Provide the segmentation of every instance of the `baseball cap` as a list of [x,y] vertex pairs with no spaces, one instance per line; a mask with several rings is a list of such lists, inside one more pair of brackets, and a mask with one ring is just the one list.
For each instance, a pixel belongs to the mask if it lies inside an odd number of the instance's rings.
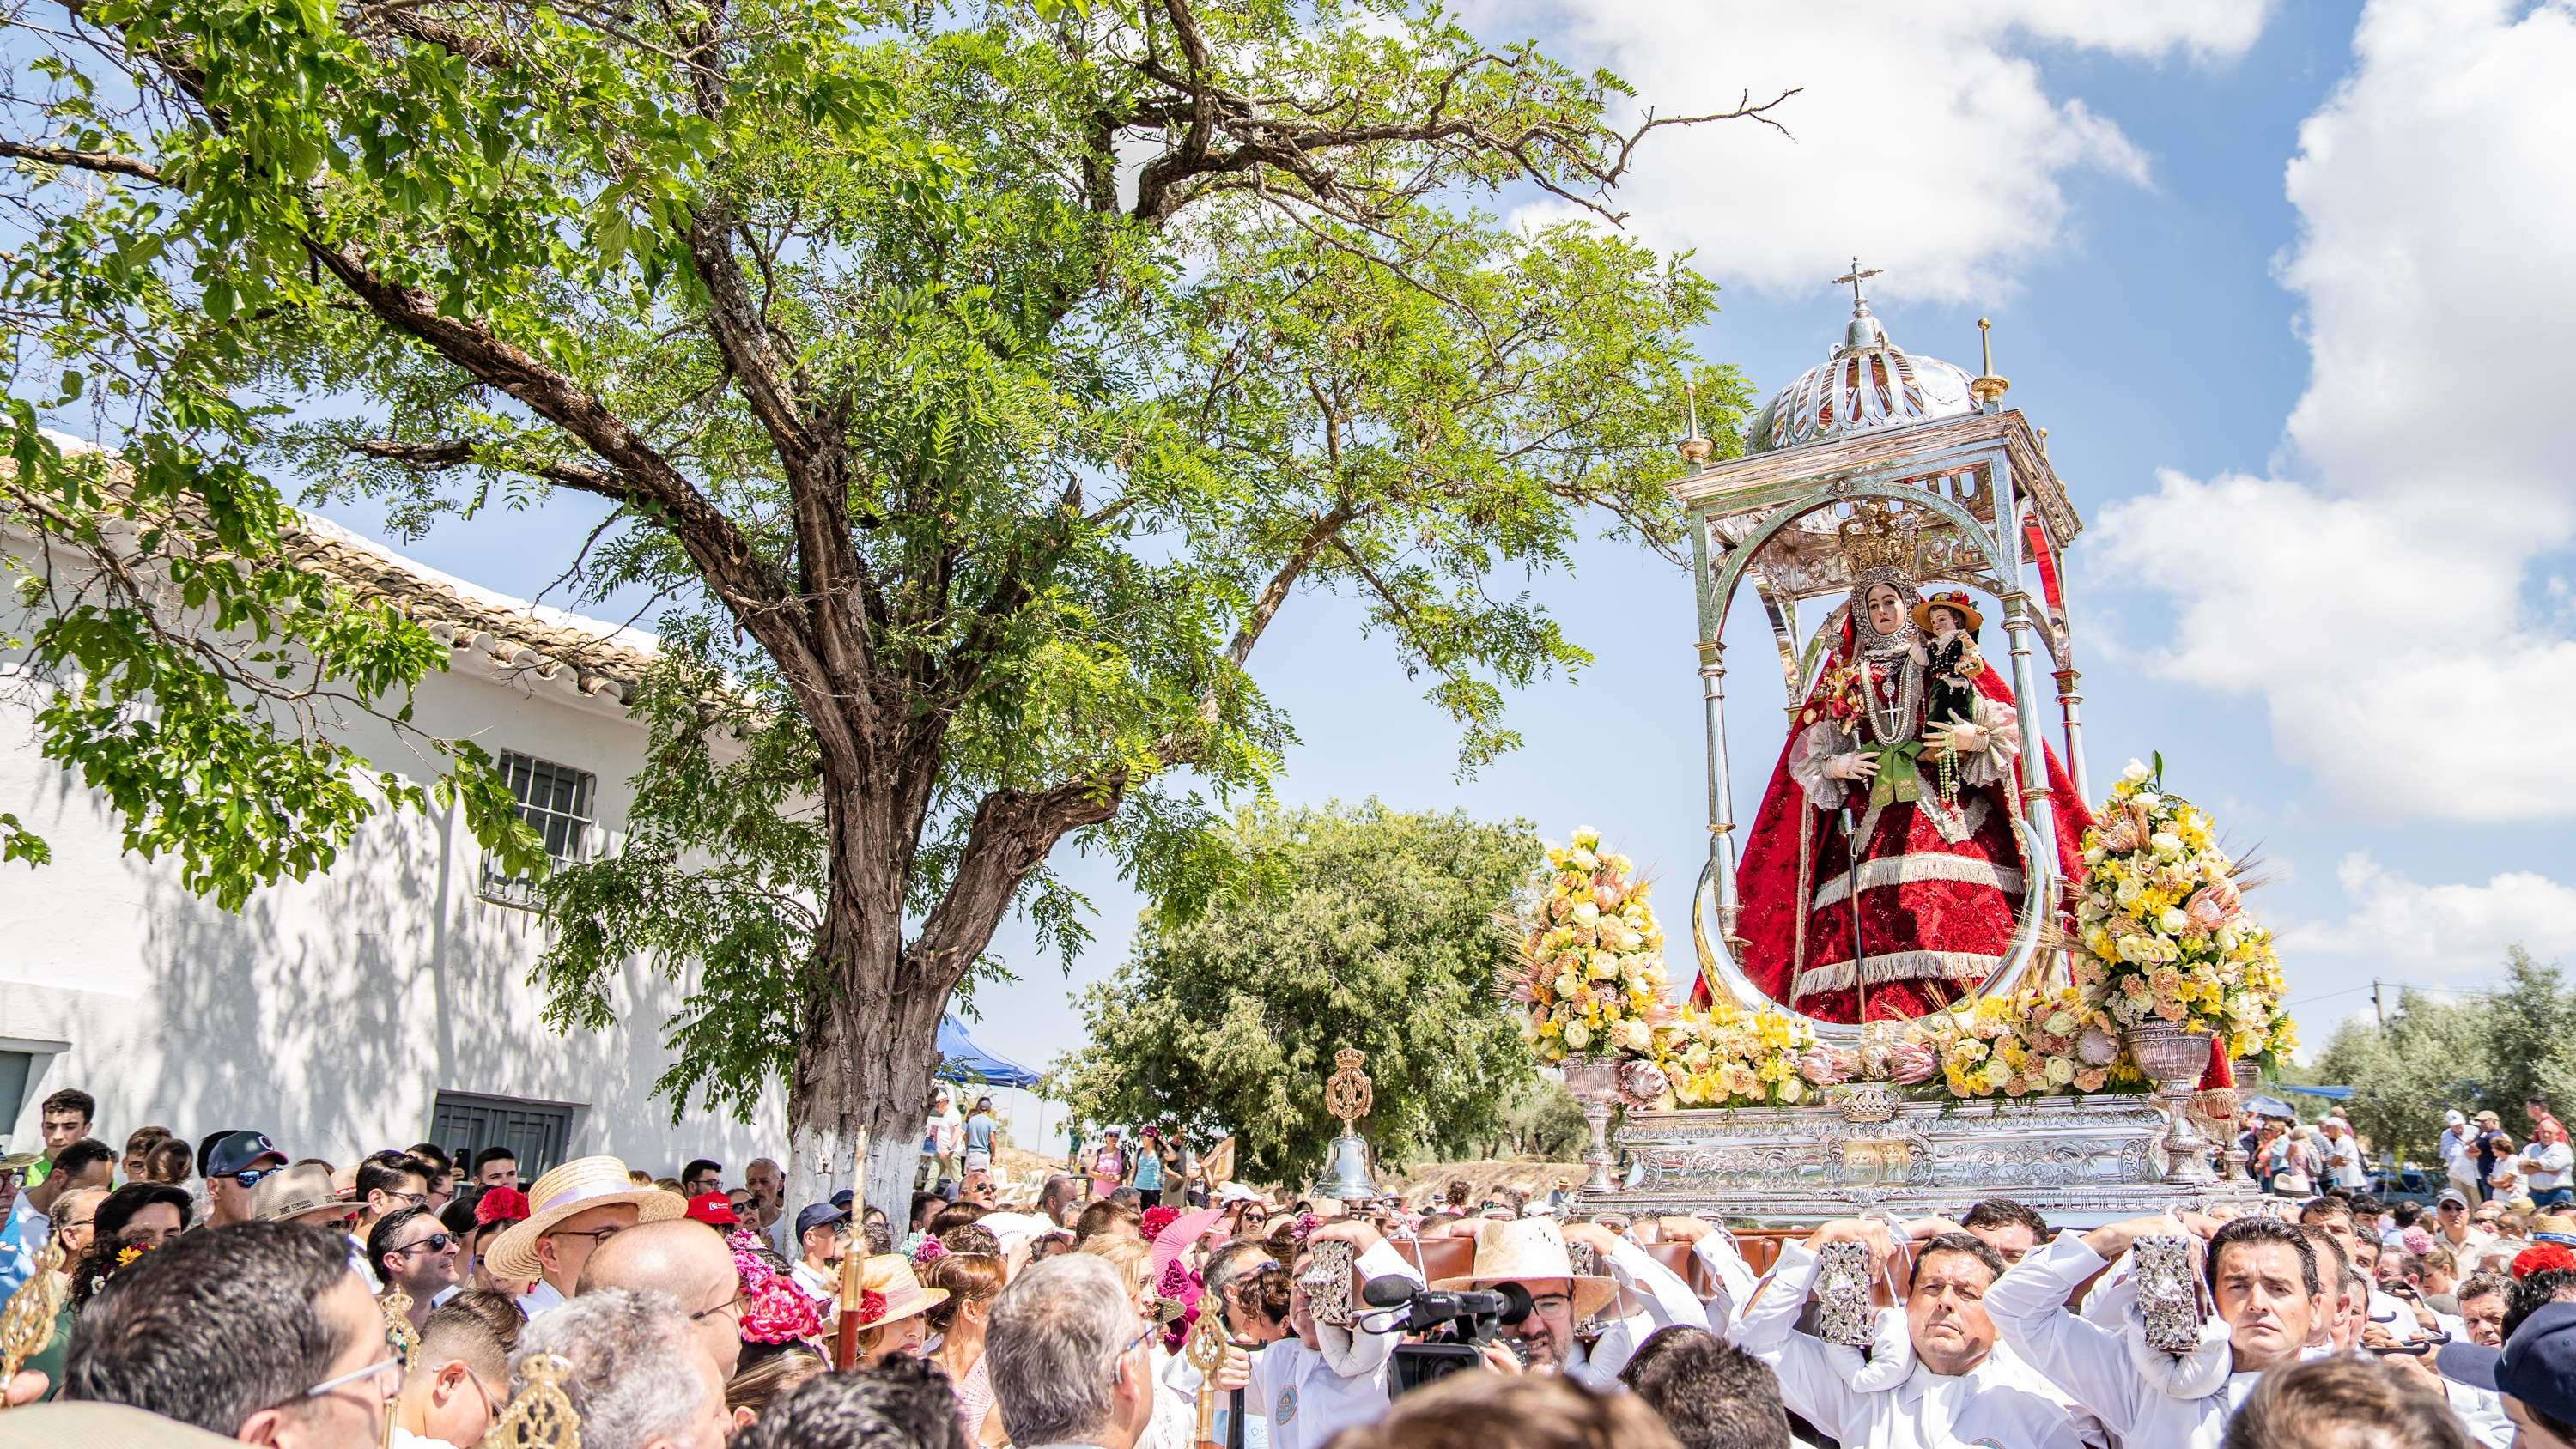
[[855,1193],[850,1189],[843,1189],[836,1192],[829,1201],[835,1206],[847,1210],[851,1208],[855,1199]]
[[2451,1188],[2445,1188],[2437,1195],[2436,1202],[2437,1206],[2443,1203],[2456,1204],[2464,1208],[2469,1206],[2467,1199],[2459,1190]]
[[814,1228],[846,1220],[849,1215],[847,1209],[831,1203],[814,1203],[799,1211],[796,1220],[796,1232],[799,1237]]
[[702,1194],[689,1200],[684,1216],[692,1220],[707,1224],[727,1227],[738,1225],[739,1219],[727,1195],[719,1192]]
[[2454,1382],[2511,1396],[2562,1422],[2576,1418],[2576,1302],[2553,1302],[2534,1311],[2500,1350],[2457,1341],[2440,1348],[2436,1361],[2441,1374]]
[[1244,1184],[1229,1182],[1222,1185],[1219,1191],[1218,1200],[1220,1204],[1239,1202],[1255,1202],[1264,1200],[1261,1195]]
[[248,1170],[264,1158],[275,1158],[280,1165],[286,1163],[288,1156],[263,1134],[250,1129],[231,1132],[217,1142],[209,1155],[206,1174],[209,1178],[228,1175]]

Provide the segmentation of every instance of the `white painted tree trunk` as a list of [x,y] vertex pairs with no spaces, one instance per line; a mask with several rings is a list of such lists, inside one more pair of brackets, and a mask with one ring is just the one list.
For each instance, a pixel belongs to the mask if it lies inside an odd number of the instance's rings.
[[[786,1211],[791,1218],[807,1204],[829,1201],[835,1193],[852,1187],[857,1142],[851,1137],[820,1126],[802,1126],[794,1130],[786,1186]],[[904,1135],[890,1135],[870,1143],[868,1179],[859,1201],[883,1210],[897,1242],[907,1233],[911,1189],[918,1169],[920,1131]]]

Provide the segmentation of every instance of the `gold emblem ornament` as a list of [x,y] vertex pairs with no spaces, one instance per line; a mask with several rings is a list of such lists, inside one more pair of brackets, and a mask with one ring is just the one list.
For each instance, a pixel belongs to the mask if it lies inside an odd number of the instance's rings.
[[386,1326],[389,1345],[399,1357],[406,1375],[415,1367],[419,1351],[419,1334],[407,1317],[415,1302],[409,1294],[399,1289],[390,1291],[379,1300]]
[[1368,1115],[1372,1102],[1372,1083],[1360,1069],[1365,1057],[1358,1049],[1342,1048],[1335,1056],[1337,1070],[1326,1082],[1325,1099],[1328,1110],[1343,1122],[1345,1135],[1351,1134],[1353,1122]]
[[559,1356],[548,1354],[530,1357],[519,1368],[522,1386],[475,1449],[580,1449],[579,1418],[561,1384],[571,1365]]
[[1203,1303],[1203,1310],[1186,1340],[1185,1353],[1187,1361],[1201,1376],[1196,1399],[1196,1444],[1213,1444],[1216,1389],[1215,1377],[1225,1358],[1227,1341],[1217,1303],[1211,1299]]
[[[69,1285],[61,1273],[67,1257],[59,1241],[51,1241],[34,1256],[34,1269],[27,1281],[10,1297],[4,1309],[0,1309],[0,1390],[13,1380],[24,1364],[47,1348],[52,1341],[56,1320],[67,1296]],[[0,1407],[5,1407],[5,1393],[0,1393]]]

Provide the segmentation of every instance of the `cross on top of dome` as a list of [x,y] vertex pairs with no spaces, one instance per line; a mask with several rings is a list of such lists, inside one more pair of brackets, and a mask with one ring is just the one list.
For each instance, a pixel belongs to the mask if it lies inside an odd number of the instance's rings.
[[1832,282],[1852,287],[1853,311],[1843,343],[1834,348],[1827,362],[1807,372],[1773,398],[1752,421],[1744,442],[1748,454],[1780,450],[1864,432],[1968,414],[1976,410],[1969,374],[1948,362],[1904,353],[1872,314],[1861,284],[1883,270],[1862,267],[1855,256],[1849,271]]

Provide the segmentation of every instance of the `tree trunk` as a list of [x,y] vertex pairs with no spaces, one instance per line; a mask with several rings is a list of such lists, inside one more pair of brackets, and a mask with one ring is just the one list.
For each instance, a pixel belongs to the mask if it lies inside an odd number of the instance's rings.
[[859,1142],[864,1131],[868,1158],[860,1201],[885,1210],[890,1225],[906,1223],[933,1072],[937,1063],[936,1036],[951,984],[947,974],[908,967],[900,931],[899,888],[883,893],[887,908],[868,910],[865,893],[848,890],[838,878],[816,943],[817,973],[829,986],[808,994],[789,1093],[792,1164],[787,1191],[791,1211],[853,1186]]

